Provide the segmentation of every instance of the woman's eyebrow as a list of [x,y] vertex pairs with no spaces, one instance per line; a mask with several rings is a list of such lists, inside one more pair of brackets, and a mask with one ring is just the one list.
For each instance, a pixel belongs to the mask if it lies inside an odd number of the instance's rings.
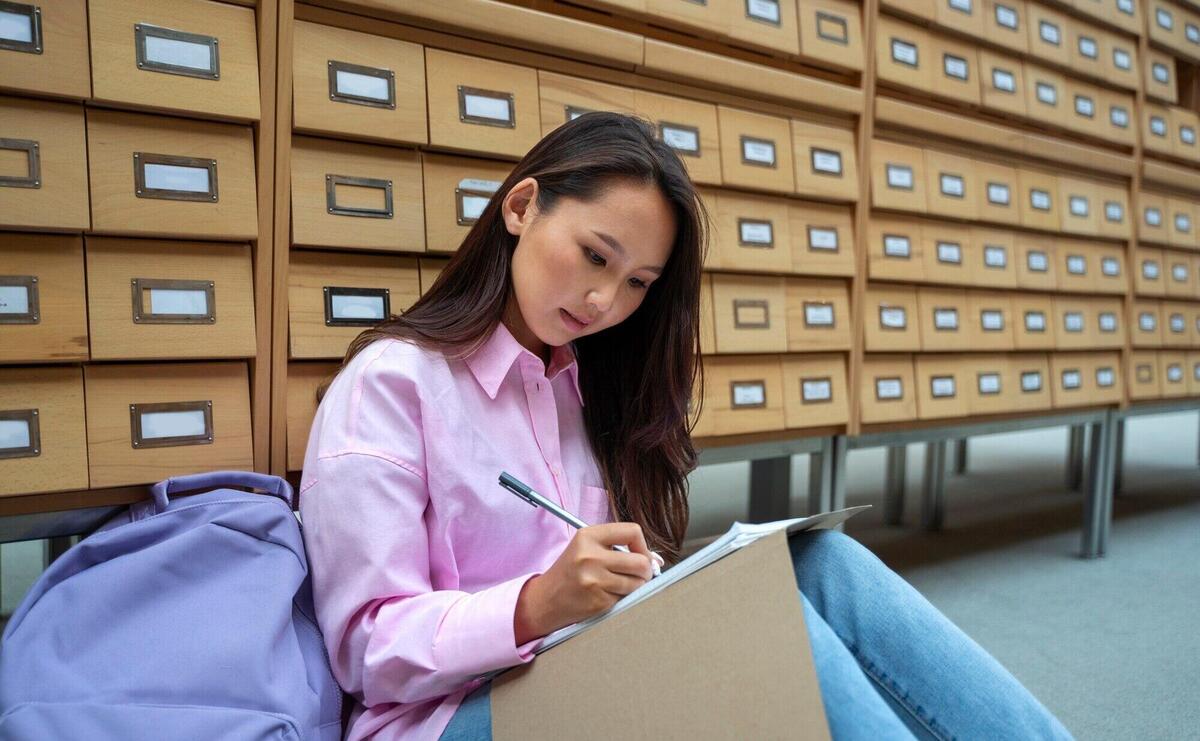
[[[623,257],[627,257],[627,252],[621,243],[609,234],[592,230],[592,233],[601,239],[607,244],[616,252]],[[662,267],[646,266],[641,268],[661,276],[662,271]]]

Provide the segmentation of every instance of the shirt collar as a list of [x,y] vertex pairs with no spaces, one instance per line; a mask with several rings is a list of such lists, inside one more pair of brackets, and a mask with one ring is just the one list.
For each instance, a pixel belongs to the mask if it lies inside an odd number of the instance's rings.
[[550,367],[548,373],[540,358],[521,345],[502,321],[498,321],[487,339],[464,360],[490,399],[495,399],[499,388],[512,366],[523,354],[529,356],[539,370],[552,380],[565,371],[568,375],[582,407],[583,398],[578,379],[578,363],[570,344],[552,347]]

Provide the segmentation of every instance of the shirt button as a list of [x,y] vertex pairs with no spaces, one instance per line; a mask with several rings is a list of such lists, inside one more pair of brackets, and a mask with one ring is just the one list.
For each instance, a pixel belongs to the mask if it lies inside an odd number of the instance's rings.
[[552,470],[553,475],[557,477],[562,475],[562,472],[560,468],[556,466],[553,466],[551,470]]

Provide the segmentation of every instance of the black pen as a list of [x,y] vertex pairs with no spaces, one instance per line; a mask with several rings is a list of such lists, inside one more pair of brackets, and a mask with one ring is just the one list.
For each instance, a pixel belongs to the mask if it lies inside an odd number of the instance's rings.
[[[499,484],[533,506],[543,508],[573,526],[581,529],[589,525],[563,509],[522,482],[506,472],[502,472],[499,477]],[[653,576],[659,576],[661,572],[660,562],[661,557],[656,552],[651,559]],[[613,549],[628,553],[630,552],[627,546],[618,543]]]

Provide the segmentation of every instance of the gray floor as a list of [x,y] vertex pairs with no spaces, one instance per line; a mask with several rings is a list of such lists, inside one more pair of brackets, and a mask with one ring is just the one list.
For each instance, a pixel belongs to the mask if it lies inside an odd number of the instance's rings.
[[[854,451],[848,460],[848,503],[877,505],[848,522],[846,531],[868,546],[1021,680],[1079,739],[1200,739],[1200,684],[1194,678],[1200,655],[1200,468],[1197,464],[1197,414],[1193,413],[1135,419],[1128,422],[1124,495],[1117,497],[1107,557],[1095,560],[1079,560],[1080,497],[1063,486],[1066,429],[976,438],[971,442],[969,474],[949,477],[945,530],[929,535],[918,528],[922,446],[909,446],[909,494],[903,526],[894,529],[881,524],[883,451]],[[730,519],[746,517],[746,463],[701,468],[693,477],[693,525],[688,537],[703,537],[724,530]],[[803,513],[807,459],[796,458],[793,468],[795,513]]]

